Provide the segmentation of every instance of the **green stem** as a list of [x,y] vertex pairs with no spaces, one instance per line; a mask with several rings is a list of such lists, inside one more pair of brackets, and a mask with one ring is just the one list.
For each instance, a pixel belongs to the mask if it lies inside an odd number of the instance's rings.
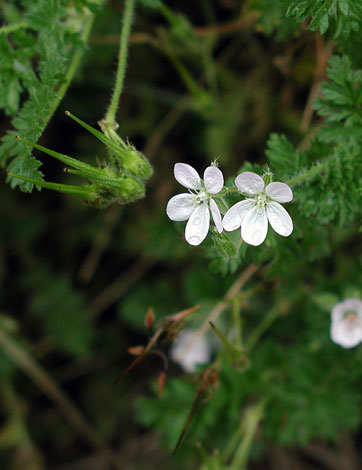
[[335,159],[335,155],[333,155],[324,160],[324,161],[320,162],[308,169],[303,171],[298,175],[290,179],[285,183],[289,185],[290,186],[295,186],[300,184],[307,180],[309,180],[313,178],[319,174],[327,167],[328,167],[331,162],[331,161]]
[[28,182],[41,187],[54,190],[65,193],[74,194],[89,200],[93,200],[97,199],[97,195],[92,188],[87,189],[87,188],[82,189],[81,187],[77,186],[70,185],[37,180],[33,178],[23,176],[11,173],[7,173],[7,175],[19,180]]
[[231,468],[236,470],[245,470],[247,462],[249,457],[252,441],[258,426],[262,418],[265,405],[265,401],[262,401],[251,408],[247,411],[245,416],[241,424],[241,431],[244,435],[235,453],[234,458],[231,465]]
[[0,27],[0,34],[7,34],[18,29],[23,28],[27,26],[27,24],[24,20],[23,22],[15,23],[13,24]]
[[189,91],[193,97],[197,99],[197,98],[205,96],[205,92],[202,87],[198,85],[196,81],[187,69],[182,63],[176,56],[168,44],[163,48],[163,49],[166,54],[174,66]]
[[277,305],[268,312],[268,314],[264,316],[262,320],[255,328],[250,334],[248,338],[246,343],[246,347],[248,351],[252,349],[258,341],[259,339],[270,326],[274,321],[280,315],[281,307],[280,305]]
[[118,60],[118,64],[115,87],[112,95],[110,104],[105,117],[105,121],[110,128],[114,128],[116,124],[115,118],[119,102],[123,87],[127,60],[128,45],[131,27],[135,4],[135,0],[125,0],[125,9],[123,17],[119,51]]
[[240,313],[240,301],[237,296],[232,299],[232,311],[234,322],[236,329],[236,346],[241,349],[242,345],[242,323]]
[[115,178],[110,178],[109,176],[97,175],[90,173],[88,175],[84,172],[76,170],[71,169],[67,169],[67,173],[69,173],[74,174],[83,178],[87,178],[95,182],[109,186],[119,189],[120,185],[120,181]]
[[102,176],[102,170],[87,164],[68,156],[64,154],[61,154],[38,144],[29,141],[21,137],[17,136],[17,140],[25,143],[32,147],[37,149],[54,158],[60,161],[81,171],[84,171],[88,175],[92,174],[95,176]]

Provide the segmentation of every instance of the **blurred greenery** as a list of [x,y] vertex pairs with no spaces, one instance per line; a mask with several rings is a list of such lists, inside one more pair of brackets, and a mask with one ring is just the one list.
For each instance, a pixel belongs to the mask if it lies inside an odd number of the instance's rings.
[[[117,115],[118,131],[151,161],[154,172],[146,187],[146,197],[132,204],[97,210],[74,197],[45,189],[30,191],[32,186],[15,179],[1,185],[0,310],[0,468],[12,470],[153,469],[248,470],[357,470],[361,469],[362,347],[343,349],[330,339],[330,313],[335,303],[350,297],[362,299],[362,261],[359,229],[361,217],[362,84],[361,7],[360,0],[276,1],[203,0],[199,2],[138,0],[132,31],[125,85]],[[79,177],[62,171],[62,165],[40,152],[22,147],[13,137],[17,134],[95,166],[109,157],[103,145],[63,113],[68,110],[95,128],[106,112],[113,85],[124,1],[12,0],[0,3],[0,136],[0,161],[4,170],[41,177],[48,181],[78,185]],[[239,232],[211,234],[199,248],[185,244],[183,222],[172,223],[164,213],[168,199],[181,189],[172,176],[175,162],[189,163],[201,173],[216,159],[230,188],[240,170],[262,174],[268,166],[278,180],[292,185],[295,200],[286,207],[294,220],[293,236],[282,238],[270,229],[265,244],[256,248],[240,242]],[[197,305],[201,305],[175,328],[208,328],[210,318],[234,343],[235,306],[250,367],[239,371],[210,330],[206,336],[212,344],[216,379],[204,387],[207,365],[190,376],[169,360],[165,387],[159,399],[159,375],[176,333],[165,317]],[[154,350],[117,383],[113,382],[135,358],[127,352],[131,346],[145,345],[159,327],[163,332]],[[80,50],[82,61],[62,101],[58,95],[74,53]],[[175,456],[171,455],[195,400],[198,407]],[[87,45],[79,37],[90,11],[95,19]],[[149,306],[155,310],[154,328],[147,329],[144,320]],[[229,206],[239,200],[232,194],[224,197]]]

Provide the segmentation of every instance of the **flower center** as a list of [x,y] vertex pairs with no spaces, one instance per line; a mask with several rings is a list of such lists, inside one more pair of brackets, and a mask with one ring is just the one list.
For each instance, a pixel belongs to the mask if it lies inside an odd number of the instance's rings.
[[256,202],[256,206],[260,209],[264,207],[266,203],[267,197],[265,194],[266,193],[261,193],[257,195],[255,200]]
[[345,312],[344,316],[344,320],[345,320],[349,328],[352,329],[358,326],[359,324],[359,318],[356,312],[352,310],[348,310],[350,311]]
[[195,197],[195,202],[199,203],[199,204],[208,200],[209,198],[209,194],[204,190],[200,190],[196,196]]

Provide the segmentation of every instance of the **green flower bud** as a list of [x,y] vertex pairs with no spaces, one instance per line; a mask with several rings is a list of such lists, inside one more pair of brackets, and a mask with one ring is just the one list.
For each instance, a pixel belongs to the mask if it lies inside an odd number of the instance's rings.
[[223,234],[214,234],[213,239],[214,245],[217,251],[224,259],[228,260],[235,257],[237,253],[237,250],[234,243],[230,240],[226,234],[222,233]]
[[105,121],[100,121],[99,124],[104,133],[98,131],[67,111],[65,113],[92,134],[106,146],[110,154],[116,161],[118,163],[119,169],[122,169],[136,177],[145,180],[151,176],[153,171],[152,167],[145,156],[140,152],[131,144],[125,141],[118,135],[113,127]]
[[272,175],[273,177],[272,171],[271,173],[268,167],[267,170],[263,175],[262,177],[264,181],[265,185],[265,187],[270,183],[272,182]]
[[119,161],[121,165],[121,167],[130,173],[144,180],[148,179],[152,174],[153,170],[150,164],[144,155],[136,149],[133,145],[128,143],[126,149],[116,153],[115,154]]
[[129,202],[134,201],[141,198],[145,196],[145,187],[143,182],[131,176],[121,175],[123,176],[118,177],[118,184],[117,193],[118,197],[124,201],[125,203]]

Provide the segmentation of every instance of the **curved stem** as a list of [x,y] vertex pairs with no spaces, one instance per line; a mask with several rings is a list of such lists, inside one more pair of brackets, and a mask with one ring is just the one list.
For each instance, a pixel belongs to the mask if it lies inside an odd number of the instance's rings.
[[120,98],[123,88],[127,58],[127,53],[130,33],[134,10],[135,4],[135,0],[125,0],[125,9],[123,17],[119,53],[115,87],[112,95],[110,104],[105,117],[105,121],[110,128],[114,128],[116,123],[115,118]]

